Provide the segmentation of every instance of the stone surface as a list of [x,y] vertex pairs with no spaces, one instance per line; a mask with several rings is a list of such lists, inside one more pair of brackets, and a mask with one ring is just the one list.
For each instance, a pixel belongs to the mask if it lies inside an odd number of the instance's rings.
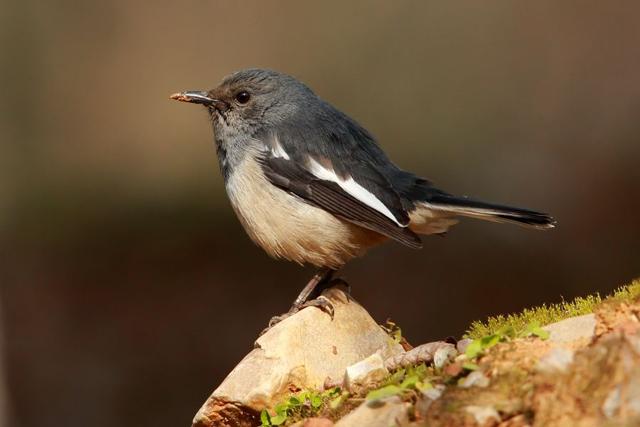
[[437,341],[418,346],[406,352],[401,352],[385,360],[385,367],[390,371],[416,364],[423,363],[429,363],[433,361],[437,353],[438,357],[438,362],[442,365],[451,358],[456,356],[457,352],[452,344],[442,341]]
[[379,326],[360,305],[338,288],[332,288],[322,293],[334,304],[335,314],[333,320],[324,312],[315,308],[306,308],[277,324],[256,341],[256,347],[231,372],[209,398],[195,416],[193,425],[199,427],[244,425],[236,423],[242,416],[253,417],[266,407],[272,406],[287,394],[299,389],[321,389],[327,378],[342,379],[347,367],[377,352],[385,359],[404,352],[399,344],[395,343]]
[[633,416],[639,422],[640,412],[640,374],[633,372],[620,384],[613,387],[607,396],[602,406],[602,410],[605,416],[609,419],[615,418],[617,416],[627,421]]
[[426,399],[433,400],[431,401],[436,400],[440,398],[446,387],[442,384],[438,384],[433,387],[433,388],[426,390],[422,392],[422,396]]
[[415,409],[417,413],[422,414],[426,413],[433,402],[441,397],[446,387],[442,384],[436,384],[433,388],[423,391],[415,404]]
[[539,360],[536,366],[536,371],[542,373],[565,372],[567,369],[573,361],[574,355],[574,351],[561,347],[555,347]]
[[376,353],[348,367],[347,367],[344,379],[344,387],[352,393],[356,393],[374,385],[376,383],[384,379],[390,372],[385,368],[383,358],[377,353]]
[[460,385],[462,388],[479,387],[483,388],[488,386],[490,382],[489,378],[481,371],[474,371],[465,377]]
[[309,418],[305,420],[300,421],[292,425],[291,427],[333,427],[334,423],[330,419],[314,417],[315,418]]
[[621,386],[619,385],[613,388],[608,394],[602,406],[602,410],[605,417],[609,419],[613,418],[618,411],[620,407],[621,403]]
[[579,419],[581,425],[589,426],[610,425],[640,425],[640,353],[634,344],[638,335],[628,336],[622,331],[614,331],[602,336],[595,342],[575,352],[571,365],[563,372],[556,372],[539,375],[537,382],[537,392],[534,398],[535,417],[537,425],[552,426],[577,425]]
[[[239,427],[260,425],[259,411],[280,402],[287,396],[302,389],[318,389],[343,386],[358,393],[346,402],[339,421],[317,418],[298,421],[294,427],[406,426],[445,427],[456,425],[473,427],[550,427],[570,425],[640,425],[640,303],[604,306],[597,314],[575,317],[544,327],[550,334],[549,340],[531,339],[513,340],[490,351],[477,363],[480,368],[463,377],[464,350],[469,341],[459,341],[457,348],[445,342],[430,343],[405,351],[389,337],[357,303],[348,300],[342,292],[335,289],[325,293],[337,309],[334,322],[325,313],[315,309],[306,309],[279,324],[256,342],[256,347],[229,375],[196,415],[194,427]],[[395,396],[375,401],[361,399],[369,386],[381,380],[389,371],[425,362],[441,368],[444,383],[417,395],[408,403]],[[335,412],[324,409],[319,416],[338,416]]]
[[433,356],[433,364],[436,368],[440,369],[442,368],[451,361],[459,354],[456,349],[452,344],[447,346],[442,346],[436,350]]
[[596,318],[594,314],[588,314],[570,318],[546,326],[542,328],[550,333],[549,341],[555,343],[569,343],[581,339],[590,339],[595,335],[596,322]]
[[396,396],[385,399],[364,403],[336,423],[334,427],[386,427],[404,425],[408,424],[408,410],[411,404],[402,401]]
[[467,338],[465,338],[460,340],[456,343],[456,347],[457,351],[461,354],[464,354],[468,345],[474,340]]
[[481,425],[485,425],[488,421],[493,421],[500,422],[500,417],[496,409],[491,406],[483,406],[469,405],[464,408],[465,411],[473,416],[477,424]]

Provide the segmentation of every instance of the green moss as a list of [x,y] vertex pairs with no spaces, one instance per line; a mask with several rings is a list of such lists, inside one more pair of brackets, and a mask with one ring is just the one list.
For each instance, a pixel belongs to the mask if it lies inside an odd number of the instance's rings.
[[399,395],[403,397],[407,397],[407,395],[412,395],[417,391],[424,391],[433,387],[428,378],[433,375],[433,370],[422,363],[418,365],[400,369],[391,374],[379,387],[368,391],[366,398],[369,401],[381,399],[391,396]]
[[630,284],[626,286],[623,286],[615,290],[613,294],[606,300],[609,301],[620,302],[627,301],[631,301],[635,300],[640,297],[640,279],[636,279]]
[[629,301],[640,297],[640,278],[630,284],[619,288],[611,295],[603,299],[599,294],[590,295],[585,297],[578,297],[571,301],[563,301],[559,303],[540,306],[526,309],[519,313],[490,317],[485,321],[474,321],[464,336],[468,338],[475,339],[494,334],[498,331],[507,328],[512,328],[517,335],[526,330],[527,326],[535,322],[542,326],[571,317],[592,313],[596,307],[603,303],[612,301],[616,302]]
[[271,410],[263,410],[260,415],[261,421],[261,425],[264,427],[288,425],[300,420],[318,415],[328,407],[332,409],[337,409],[337,403],[342,403],[343,394],[339,387],[335,387],[325,391],[310,390],[304,391],[291,395],[286,399],[278,404]]

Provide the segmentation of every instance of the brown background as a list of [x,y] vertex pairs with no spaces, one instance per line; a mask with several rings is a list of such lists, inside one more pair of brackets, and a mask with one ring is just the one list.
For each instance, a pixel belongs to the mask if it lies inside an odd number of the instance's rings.
[[428,177],[449,191],[549,211],[558,218],[560,226],[550,233],[536,232],[514,227],[466,221],[444,238],[427,238],[422,252],[389,244],[350,264],[343,272],[353,285],[353,294],[380,321],[391,316],[414,343],[461,334],[471,320],[597,291],[605,293],[639,274],[640,149],[640,5],[636,2],[362,2],[66,1],[5,1],[0,18],[3,74],[0,157],[0,271],[4,377],[13,427],[185,426],[212,389],[252,345],[252,340],[271,315],[284,311],[312,271],[269,259],[245,237],[225,198],[205,113],[194,107],[168,101],[168,95],[176,90],[210,88],[231,71],[250,66],[268,67],[294,74],[373,132],[397,164]]

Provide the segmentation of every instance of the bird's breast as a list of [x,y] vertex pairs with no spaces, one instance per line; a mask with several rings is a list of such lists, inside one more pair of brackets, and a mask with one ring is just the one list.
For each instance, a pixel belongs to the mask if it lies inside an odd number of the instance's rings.
[[270,255],[277,258],[283,258],[303,264],[307,263],[319,266],[338,268],[352,258],[360,255],[368,248],[385,240],[385,237],[342,220],[325,211],[306,202],[298,197],[272,185],[265,176],[260,165],[253,156],[247,156],[233,171],[226,181],[226,188],[232,205],[244,228],[251,238]]

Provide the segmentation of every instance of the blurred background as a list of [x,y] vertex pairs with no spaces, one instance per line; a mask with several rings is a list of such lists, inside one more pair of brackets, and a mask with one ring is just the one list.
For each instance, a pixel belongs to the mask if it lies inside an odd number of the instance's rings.
[[230,72],[247,67],[271,68],[293,74],[370,130],[397,164],[429,178],[450,192],[551,212],[560,226],[549,233],[465,220],[444,238],[428,237],[421,252],[388,243],[343,270],[355,296],[380,322],[391,316],[412,344],[461,335],[472,320],[594,292],[606,293],[640,275],[640,167],[640,4],[636,2],[359,2],[85,1],[3,1],[0,17],[2,86],[0,158],[0,292],[1,340],[0,411],[4,424],[19,427],[187,426],[204,399],[252,346],[253,340],[272,315],[285,311],[313,270],[271,260],[248,240],[232,212],[223,190],[206,113],[199,108],[167,100],[170,92],[211,88]]

